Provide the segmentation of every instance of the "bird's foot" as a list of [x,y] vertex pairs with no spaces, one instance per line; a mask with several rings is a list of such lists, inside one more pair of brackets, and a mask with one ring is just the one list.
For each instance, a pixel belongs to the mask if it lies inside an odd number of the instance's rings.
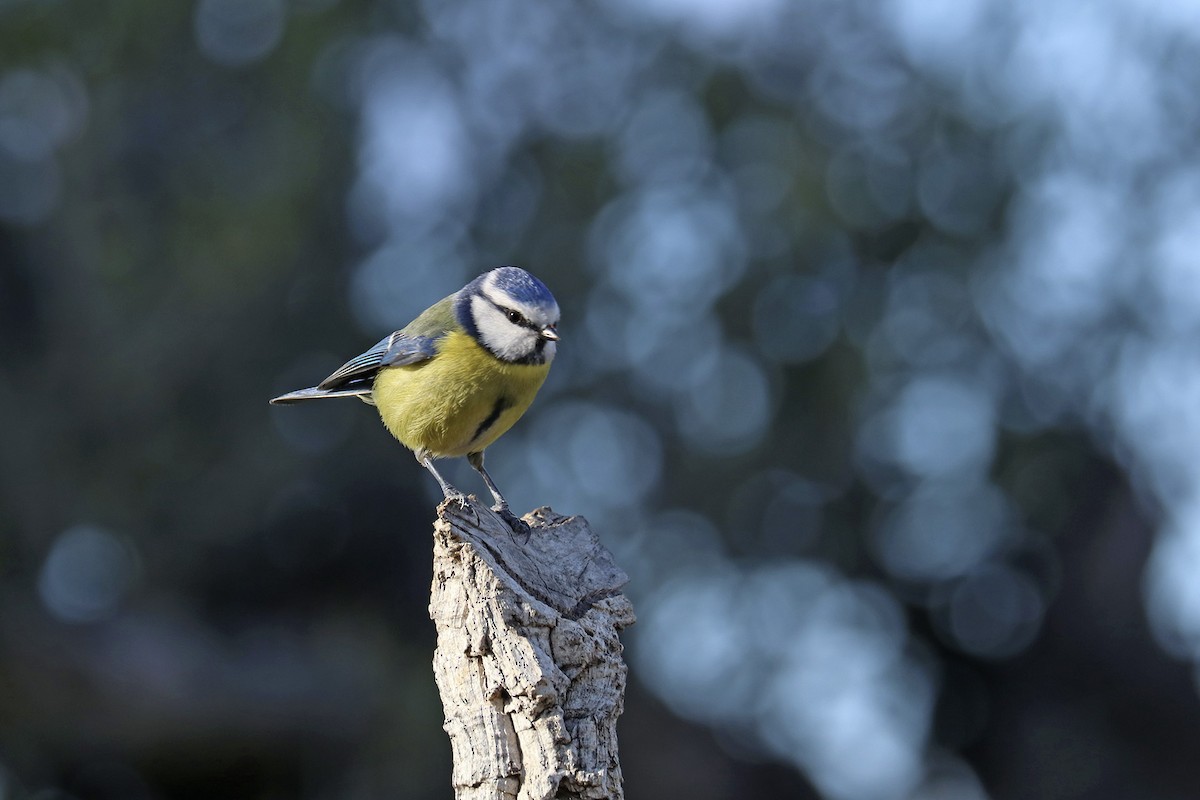
[[444,500],[451,502],[456,503],[462,508],[467,508],[470,504],[467,495],[455,489],[452,488],[448,491],[444,491]]
[[509,509],[507,505],[496,505],[491,508],[509,527],[522,545],[527,543],[531,535],[531,528],[525,521],[518,517]]

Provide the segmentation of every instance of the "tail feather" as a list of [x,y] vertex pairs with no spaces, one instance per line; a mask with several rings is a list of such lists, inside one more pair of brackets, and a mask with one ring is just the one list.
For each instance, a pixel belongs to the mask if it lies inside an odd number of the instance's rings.
[[328,390],[324,390],[316,387],[312,387],[291,392],[281,395],[270,400],[270,404],[293,404],[309,400],[342,397],[356,397],[365,402],[373,405],[370,386],[357,386]]

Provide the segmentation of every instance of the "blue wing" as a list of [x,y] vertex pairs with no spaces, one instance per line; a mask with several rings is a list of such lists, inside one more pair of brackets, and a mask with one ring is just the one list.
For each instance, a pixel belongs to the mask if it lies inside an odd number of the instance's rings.
[[370,349],[350,360],[318,384],[317,389],[328,391],[350,388],[355,384],[370,384],[379,370],[384,367],[409,365],[428,360],[436,354],[436,338],[424,336],[409,336],[398,330],[384,338]]
[[437,351],[437,337],[406,335],[401,330],[387,336],[370,349],[349,361],[321,382],[318,386],[287,393],[271,400],[271,404],[289,404],[308,400],[335,397],[357,397],[365,402],[373,404],[371,395],[374,378],[381,368],[419,363],[433,358]]

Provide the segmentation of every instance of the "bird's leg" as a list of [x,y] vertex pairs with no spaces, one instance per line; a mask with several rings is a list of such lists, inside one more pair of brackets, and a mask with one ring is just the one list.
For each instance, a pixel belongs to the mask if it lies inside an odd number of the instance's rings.
[[484,457],[482,452],[469,453],[467,457],[468,462],[482,477],[496,504],[492,509],[499,513],[502,510],[507,511],[509,507],[507,502],[498,489],[484,466]]
[[492,508],[509,526],[517,535],[527,538],[531,533],[528,524],[512,513],[507,503],[484,466],[484,456],[483,451],[467,454],[468,463],[480,474],[496,503]]
[[430,455],[426,453],[418,453],[417,457],[419,461],[435,478],[438,482],[446,499],[454,500],[465,505],[466,499],[462,492],[458,490],[446,481],[433,465],[433,461]]

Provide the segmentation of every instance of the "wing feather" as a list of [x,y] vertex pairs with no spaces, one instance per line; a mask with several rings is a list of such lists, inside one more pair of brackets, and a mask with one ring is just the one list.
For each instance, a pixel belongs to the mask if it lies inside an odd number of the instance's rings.
[[437,353],[439,340],[456,327],[455,314],[456,294],[447,297],[427,309],[405,328],[390,334],[365,352],[349,360],[315,387],[287,393],[271,400],[275,404],[295,403],[318,398],[353,396],[373,405],[372,389],[375,376],[381,368],[416,364],[432,359]]
[[436,338],[422,336],[409,336],[400,331],[396,331],[383,339],[367,351],[351,359],[317,385],[319,389],[328,390],[345,387],[354,383],[373,380],[380,368],[391,366],[403,366],[427,360],[436,355]]

